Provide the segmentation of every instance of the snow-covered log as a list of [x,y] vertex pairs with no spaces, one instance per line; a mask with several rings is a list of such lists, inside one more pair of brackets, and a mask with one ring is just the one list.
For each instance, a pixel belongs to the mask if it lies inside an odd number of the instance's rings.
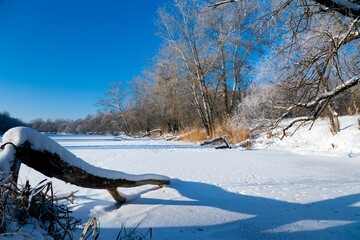
[[81,187],[97,189],[106,189],[113,197],[118,202],[124,203],[127,200],[117,191],[117,187],[134,187],[148,184],[162,186],[170,183],[169,177],[153,174],[146,174],[138,175],[128,174],[118,171],[99,168],[90,164],[79,158],[51,139],[30,128],[24,127],[17,127],[11,129],[4,134],[3,139],[3,144],[0,148],[5,150],[0,153],[0,169],[3,179],[11,172],[14,176],[18,176],[19,166],[19,161],[49,177],[54,177],[64,181]]
[[153,129],[155,130],[151,130],[145,133],[142,137],[147,137],[151,135],[151,134],[158,133],[159,133],[161,137],[162,133],[162,129]]
[[199,145],[201,145],[201,146],[205,145],[212,144],[219,142],[223,143],[215,147],[216,149],[231,148],[231,146],[228,142],[226,138],[222,136],[218,136],[220,137],[217,137],[207,141],[205,141]]

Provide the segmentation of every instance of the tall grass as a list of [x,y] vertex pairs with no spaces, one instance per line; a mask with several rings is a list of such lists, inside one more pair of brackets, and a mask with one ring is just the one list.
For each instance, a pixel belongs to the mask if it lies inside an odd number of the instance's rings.
[[[215,135],[214,137],[219,136],[223,136],[227,139],[230,144],[234,144],[242,142],[252,138],[249,130],[246,128],[241,128],[232,126],[232,124],[228,121],[229,122],[225,122],[217,124],[216,128]],[[192,142],[199,142],[203,141],[211,139],[209,138],[211,137],[207,135],[205,130],[201,127],[200,126],[196,126],[194,127],[185,129],[180,132],[182,136],[181,140]]]
[[73,239],[72,233],[79,221],[70,216],[71,212],[66,205],[57,203],[51,182],[42,181],[34,188],[31,187],[28,180],[24,186],[17,187],[15,184],[4,184],[1,180],[0,189],[0,236],[16,236],[23,233],[19,233],[20,228],[28,224],[32,225],[40,231],[45,232],[54,239]]

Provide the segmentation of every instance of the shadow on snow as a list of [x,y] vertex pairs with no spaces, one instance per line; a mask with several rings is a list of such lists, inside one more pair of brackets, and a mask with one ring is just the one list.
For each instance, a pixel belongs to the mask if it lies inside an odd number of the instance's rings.
[[[360,203],[360,194],[355,194],[306,204],[294,203],[261,197],[239,194],[227,191],[219,187],[209,184],[197,182],[185,181],[174,179],[169,187],[175,189],[184,197],[192,200],[172,200],[141,198],[133,200],[130,204],[162,205],[167,206],[198,206],[211,207],[231,212],[252,215],[248,218],[226,223],[209,226],[189,226],[157,227],[153,228],[154,238],[159,239],[155,236],[167,236],[160,239],[187,239],[193,234],[195,239],[306,239],[334,239],[338,240],[345,239],[360,239],[360,209],[359,205],[354,205]],[[110,229],[102,228],[100,237],[102,237],[118,231],[115,229]],[[144,232],[148,231],[146,228],[138,230]],[[165,218],[171,218],[171,216],[162,216]]]

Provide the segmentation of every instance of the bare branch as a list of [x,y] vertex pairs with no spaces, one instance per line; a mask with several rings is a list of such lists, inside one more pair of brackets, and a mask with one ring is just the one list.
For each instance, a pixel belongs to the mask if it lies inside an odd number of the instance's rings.
[[[320,4],[329,9],[335,10],[345,16],[351,17],[356,19],[356,18],[360,17],[360,5],[358,2],[346,0],[312,0]],[[244,0],[223,0],[207,6],[214,8],[224,4],[243,1]],[[289,3],[293,1],[294,0],[291,0],[286,3]]]
[[217,2],[213,4],[207,5],[210,7],[214,7],[214,8],[224,4],[235,2],[239,2],[243,0],[225,0],[223,1]]
[[356,18],[360,17],[360,4],[346,0],[312,0],[326,7],[334,10],[342,14],[343,15],[354,18]]
[[360,82],[360,76],[356,76],[337,86],[332,90],[318,95],[313,101],[306,103],[296,103],[289,107],[283,115],[276,120],[272,128],[276,128],[284,118],[285,119],[295,108],[300,107],[308,109],[312,109],[309,115],[304,117],[299,117],[295,118],[283,128],[283,134],[282,139],[285,135],[285,132],[297,123],[299,122],[304,123],[310,121],[315,121],[317,118],[324,110],[332,98],[338,95],[346,90],[351,88],[356,85]]

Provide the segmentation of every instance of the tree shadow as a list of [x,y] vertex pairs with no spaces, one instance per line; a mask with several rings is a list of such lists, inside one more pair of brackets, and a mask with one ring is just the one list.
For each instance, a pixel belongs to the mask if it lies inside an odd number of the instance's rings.
[[[253,216],[245,219],[230,223],[236,226],[239,236],[232,236],[237,239],[360,239],[360,194],[356,194],[315,202],[303,204],[284,201],[261,197],[240,194],[227,191],[217,186],[205,183],[186,181],[175,179],[171,183],[170,188],[176,189],[182,196],[191,200],[171,200],[140,198],[135,200],[130,204],[149,204],[171,206],[198,206],[211,207],[236,213],[246,214]],[[172,232],[181,230],[178,226],[173,229],[166,227],[157,229],[157,231],[164,232],[168,231]],[[219,228],[220,224],[215,226],[204,226],[200,227],[210,230],[213,228]],[[229,224],[221,224],[225,229]],[[183,227],[181,231],[185,231]]]

